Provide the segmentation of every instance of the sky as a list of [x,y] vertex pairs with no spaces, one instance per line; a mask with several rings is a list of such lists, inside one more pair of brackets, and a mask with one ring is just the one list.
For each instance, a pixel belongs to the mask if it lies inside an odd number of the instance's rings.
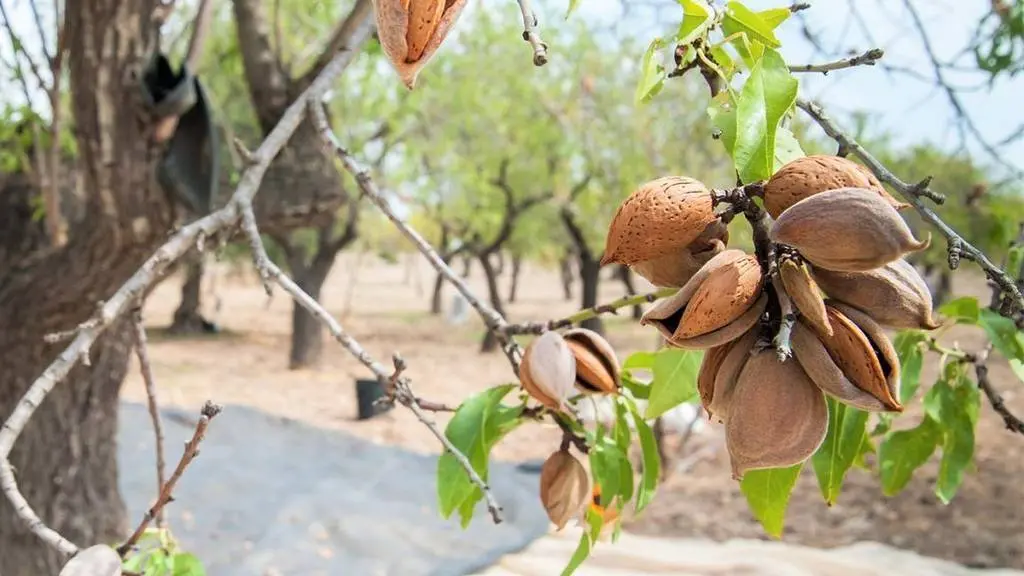
[[[897,143],[910,144],[927,141],[952,150],[960,143],[954,111],[945,93],[933,83],[875,66],[836,71],[828,75],[800,74],[801,95],[817,100],[842,121],[849,112],[864,111],[874,115],[875,125],[892,133]],[[919,34],[914,30],[903,0],[819,0],[803,13],[809,27],[831,52],[862,51],[875,47],[885,49],[884,63],[912,70],[928,79],[935,76]],[[1024,78],[999,80],[993,87],[959,94],[981,137],[995,144],[1024,124]],[[968,42],[980,17],[984,14],[990,2],[983,0],[914,0],[940,61],[952,59]],[[790,64],[825,62],[832,58],[816,53],[813,45],[804,38],[800,22],[793,17],[777,30],[784,56]],[[669,9],[641,13],[624,28],[646,42],[656,34],[670,32],[678,26],[682,11],[668,3]],[[16,29],[29,49],[38,52],[39,42],[27,0],[5,0],[5,6]],[[621,0],[581,0],[574,18],[584,18],[610,24],[621,18]],[[562,19],[569,0],[532,0],[541,17],[541,35],[545,26],[557,26]],[[998,147],[998,152],[1011,164],[1024,170],[1024,140]],[[483,0],[485,7],[501,10],[511,18],[520,18],[514,0]],[[968,87],[983,84],[985,79],[976,73],[948,73],[949,81]],[[12,84],[0,84],[0,101],[22,101],[19,89]],[[994,163],[972,136],[967,147],[981,162]],[[745,0],[753,10],[789,5],[783,2],[764,0]],[[11,49],[6,34],[0,33],[0,55],[8,57]],[[853,4],[861,17],[861,24],[851,17]],[[571,56],[559,54],[554,46],[550,54],[553,58]],[[971,57],[963,59],[964,64],[972,64]],[[44,7],[50,3],[40,0]]]

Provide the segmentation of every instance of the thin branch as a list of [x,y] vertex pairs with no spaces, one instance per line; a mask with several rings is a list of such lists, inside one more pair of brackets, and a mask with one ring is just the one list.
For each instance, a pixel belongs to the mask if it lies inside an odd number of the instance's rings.
[[36,0],[30,0],[29,3],[33,18],[39,38],[40,44],[40,49],[48,63],[52,63],[55,57],[49,51],[47,47],[47,41],[45,31]]
[[597,317],[603,314],[616,314],[619,309],[646,303],[650,303],[662,298],[670,296],[677,292],[678,288],[662,288],[653,292],[623,297],[608,303],[584,309],[564,318],[546,321],[533,321],[506,325],[502,330],[508,334],[541,334],[547,331],[555,330],[577,324],[589,319]]
[[793,304],[783,285],[777,269],[771,276],[771,281],[780,309],[780,325],[773,342],[779,362],[784,362],[792,356],[791,341],[791,335],[796,319]]
[[987,360],[991,344],[982,354],[969,357],[974,367],[978,386],[985,394],[993,408],[1003,419],[1007,429],[1024,435],[1024,421],[1013,414],[998,391],[994,388],[988,376]]
[[789,67],[791,72],[814,73],[821,73],[825,76],[831,71],[861,66],[874,66],[878,60],[882,58],[885,52],[881,49],[875,48],[856,56],[842,59],[828,63],[820,64],[793,65]]
[[522,16],[524,28],[522,36],[524,41],[528,42],[533,49],[533,62],[535,66],[543,66],[548,62],[547,49],[547,45],[541,38],[538,32],[538,21],[536,16],[532,9],[530,0],[517,0]]
[[173,500],[173,489],[187,468],[199,454],[199,445],[203,440],[210,421],[222,411],[222,407],[208,400],[201,409],[199,419],[195,427],[192,437],[185,445],[184,451],[173,473],[166,483],[161,486],[157,499],[147,512],[130,537],[116,549],[118,553],[122,558],[133,548],[152,520],[162,513],[163,508]]
[[[140,306],[132,312],[136,354],[139,362],[147,396],[147,404],[155,435],[157,494],[162,491],[165,484],[165,465],[163,429],[156,394],[156,388],[148,353],[146,330],[144,326]],[[156,516],[156,521],[158,528],[166,525],[165,516],[161,507]]]
[[987,277],[998,285],[1002,291],[1012,299],[1018,309],[1024,309],[1024,296],[1021,291],[1015,284],[1012,277],[993,263],[982,251],[964,239],[923,202],[923,198],[928,198],[941,203],[942,196],[929,188],[930,178],[914,185],[905,182],[891,172],[855,140],[840,129],[821,107],[814,103],[798,98],[796,104],[817,122],[829,137],[856,156],[883,182],[889,184],[908,202],[912,205],[924,220],[932,224],[949,241],[950,251],[950,258],[954,263],[961,257],[974,261],[981,267]]
[[240,207],[256,194],[268,165],[292,135],[303,118],[309,101],[317,101],[353,59],[353,52],[341,52],[305,92],[291,104],[254,154],[254,162],[247,167],[230,201],[225,207],[181,228],[162,246],[103,304],[90,325],[81,328],[73,340],[28,388],[0,428],[0,487],[27,528],[62,554],[69,555],[76,553],[77,547],[44,524],[19,491],[9,457],[15,442],[35,411],[57,384],[65,379],[76,364],[86,359],[93,344],[103,331],[130,308],[163,274],[166,269],[190,250],[200,237],[210,237],[216,233],[237,226],[241,217]]

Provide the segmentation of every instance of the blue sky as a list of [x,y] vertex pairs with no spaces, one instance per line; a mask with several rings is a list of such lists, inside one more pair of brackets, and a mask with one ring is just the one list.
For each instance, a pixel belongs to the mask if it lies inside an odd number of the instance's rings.
[[[945,93],[930,83],[899,73],[889,73],[876,66],[832,72],[827,76],[805,74],[800,76],[802,94],[817,99],[838,117],[860,109],[876,115],[877,125],[891,131],[901,143],[927,141],[954,149],[959,141],[952,108]],[[918,34],[914,31],[901,0],[819,0],[803,13],[810,27],[832,51],[861,51],[878,46],[886,51],[885,62],[931,77],[933,72]],[[1024,122],[1022,99],[1024,79],[998,81],[994,87],[959,95],[981,134],[991,142],[999,142]],[[988,1],[915,0],[939,59],[950,59],[966,45]],[[815,54],[813,46],[803,38],[800,24],[792,18],[778,30],[785,56],[791,64],[826,61],[826,57]],[[645,41],[656,34],[668,32],[678,26],[680,11],[668,0],[656,20],[644,20],[644,24],[628,27]],[[39,46],[27,0],[7,0],[6,6],[18,32],[34,50]],[[576,17],[614,23],[621,13],[620,0],[581,0]],[[558,26],[569,0],[533,0],[542,17],[541,26]],[[1020,141],[999,148],[1005,159],[1024,169],[1024,142]],[[519,18],[514,0],[486,0],[488,5],[501,10],[511,18]],[[978,74],[949,74],[949,80],[966,85],[978,85],[983,79]],[[0,99],[21,101],[20,91],[13,85],[0,85]],[[763,0],[745,0],[754,9],[777,7],[786,3]],[[850,7],[854,2],[872,39],[852,20]],[[973,140],[968,147],[983,163],[990,160]],[[0,34],[0,51],[6,58],[11,52],[5,35]],[[553,51],[552,57],[564,56]]]

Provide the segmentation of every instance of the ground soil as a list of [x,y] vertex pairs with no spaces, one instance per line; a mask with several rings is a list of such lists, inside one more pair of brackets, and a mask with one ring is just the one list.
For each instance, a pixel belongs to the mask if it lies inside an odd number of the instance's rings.
[[[209,267],[204,283],[203,315],[221,325],[222,334],[183,338],[165,334],[178,301],[181,279],[173,278],[159,286],[147,303],[145,317],[150,334],[153,365],[162,404],[198,408],[207,398],[223,404],[242,404],[323,427],[341,429],[374,442],[403,446],[421,452],[438,452],[437,440],[407,410],[397,409],[367,421],[358,421],[354,381],[369,375],[341,346],[328,345],[320,368],[292,371],[287,369],[291,302],[279,289],[269,301],[254,275],[220,264]],[[1008,431],[986,403],[977,431],[977,469],[968,475],[956,499],[946,507],[933,494],[937,462],[925,466],[900,495],[885,499],[875,478],[861,469],[851,472],[838,502],[830,509],[822,501],[812,474],[805,472],[792,498],[784,540],[819,547],[839,546],[862,540],[873,540],[974,566],[1024,567],[1024,440]],[[386,363],[396,351],[406,359],[416,395],[436,401],[456,404],[470,394],[513,379],[501,353],[482,355],[476,351],[484,327],[470,312],[464,324],[452,324],[428,313],[432,276],[425,261],[415,256],[390,265],[371,255],[342,254],[323,291],[323,303],[378,361]],[[731,476],[717,424],[672,449],[671,475],[644,516],[629,523],[628,530],[651,535],[705,537],[714,539],[765,538]],[[545,319],[573,312],[579,304],[563,300],[557,272],[525,263],[517,303],[508,306],[511,320]],[[522,426],[495,449],[495,457],[506,460],[542,459],[558,444],[559,432],[543,425]],[[657,347],[658,337],[652,329],[641,328],[626,315],[607,319],[609,341],[623,354]],[[1024,414],[1022,387],[1001,358],[993,359],[990,377],[1012,408]],[[983,342],[975,330],[954,328],[942,338],[967,350],[977,350]],[[133,369],[122,394],[126,400],[143,401],[146,395],[137,371]],[[985,296],[984,282],[969,276],[957,284],[958,292]],[[602,302],[622,295],[619,282],[605,281],[600,294]],[[475,269],[470,284],[481,295],[486,294],[483,279]],[[919,416],[919,409],[912,406],[904,420],[912,425]],[[935,364],[926,366],[924,382],[935,375]],[[445,308],[451,307],[452,291],[446,287]],[[501,278],[502,289],[508,291],[508,276]]]

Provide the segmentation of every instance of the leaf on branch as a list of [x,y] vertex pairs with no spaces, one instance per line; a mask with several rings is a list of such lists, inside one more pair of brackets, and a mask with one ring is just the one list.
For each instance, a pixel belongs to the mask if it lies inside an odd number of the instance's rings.
[[[487,480],[489,452],[503,437],[521,423],[521,406],[512,407],[501,404],[502,400],[517,384],[507,384],[488,389],[471,397],[461,404],[445,429],[445,434],[455,448],[465,455],[481,479]],[[443,518],[449,518],[454,511],[458,509],[464,529],[470,523],[475,506],[483,497],[483,493],[470,479],[466,471],[452,454],[446,452],[438,459],[437,486],[440,512]]]
[[989,309],[980,309],[979,322],[997,350],[1007,359],[1015,359],[1019,361],[1024,361],[1024,343],[1014,321],[999,314]]
[[631,413],[642,450],[642,475],[635,502],[635,513],[640,514],[647,506],[653,500],[661,471],[661,463],[656,440],[653,431],[635,405],[629,398],[621,397],[622,403],[627,404]]
[[680,0],[683,11],[683,18],[678,32],[676,38],[676,42],[680,44],[689,44],[705,33],[711,23],[711,13],[706,4],[703,0]]
[[887,496],[893,496],[899,493],[907,484],[915,471],[931,457],[937,444],[943,439],[939,425],[927,414],[920,424],[912,429],[894,432],[888,435],[879,447],[879,467],[883,493]]
[[786,21],[793,13],[791,9],[787,7],[783,7],[781,8],[774,8],[763,10],[756,12],[757,16],[768,26],[773,30]]
[[587,524],[586,528],[581,535],[578,546],[565,569],[561,572],[561,576],[571,576],[583,563],[589,556],[598,535],[603,526],[603,519],[600,514],[588,507],[586,514],[586,520]]
[[717,138],[723,144],[728,154],[732,156],[735,148],[737,121],[736,123],[736,107],[731,92],[723,91],[714,97],[706,112],[713,125],[719,132]]
[[653,367],[653,379],[650,385],[650,392],[645,414],[645,419],[653,419],[696,396],[696,380],[703,354],[698,351],[668,348],[658,351]]
[[812,458],[813,467],[824,499],[829,506],[835,503],[839,495],[845,475],[863,453],[862,446],[867,440],[867,413],[839,402],[829,397],[828,401],[829,418],[827,434],[822,444]]
[[751,41],[759,43],[769,48],[778,48],[782,45],[775,35],[773,28],[759,13],[754,12],[739,1],[729,1],[726,6],[725,16],[723,20],[723,28],[728,24],[747,35]]
[[742,492],[746,498],[749,508],[768,534],[775,538],[781,538],[784,525],[785,515],[790,496],[802,469],[803,463],[790,467],[752,470],[744,473],[740,486]]
[[663,38],[654,38],[644,53],[641,65],[641,76],[635,92],[634,101],[635,105],[648,102],[660,92],[664,84],[665,74],[665,69],[661,62],[661,55],[657,52],[665,46]]
[[919,330],[904,330],[897,334],[893,343],[901,364],[900,385],[900,403],[906,405],[913,399],[919,387],[920,376],[923,365],[923,352],[921,344],[927,339],[927,335]]
[[957,323],[966,324],[977,324],[980,316],[980,307],[977,299],[973,297],[962,297],[948,302],[939,308],[939,313],[944,316],[955,319]]
[[206,571],[198,557],[191,553],[179,553],[174,556],[174,567],[173,576],[206,576]]
[[594,481],[600,488],[599,504],[603,507],[608,509],[617,498],[621,498],[621,502],[627,502],[632,499],[634,492],[634,482],[632,466],[625,451],[615,442],[607,437],[599,434],[597,441],[591,448],[589,455],[590,465]]
[[567,11],[565,15],[565,19],[568,19],[572,14],[578,7],[580,3],[580,0],[569,0]]
[[943,503],[948,504],[955,495],[963,479],[964,472],[972,465],[975,443],[975,430],[980,408],[980,392],[974,382],[967,377],[964,364],[952,363],[947,365],[942,376],[926,395],[924,403],[927,415],[938,423],[941,431],[942,458],[935,493]]
[[756,64],[742,89],[736,108],[736,136],[735,147],[732,154],[737,172],[744,183],[768,179],[774,173],[777,133],[781,119],[794,106],[799,82],[793,77],[781,56],[773,50],[766,50],[764,57]]

